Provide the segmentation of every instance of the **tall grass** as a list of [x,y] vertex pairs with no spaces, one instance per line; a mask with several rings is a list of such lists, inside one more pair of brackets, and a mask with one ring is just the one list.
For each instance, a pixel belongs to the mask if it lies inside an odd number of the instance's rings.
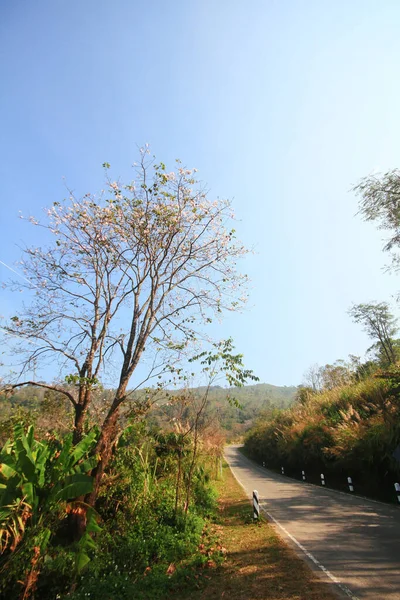
[[289,409],[274,414],[268,419],[260,419],[248,434],[245,441],[245,449],[250,456],[272,468],[279,468],[284,465],[293,471],[299,472],[303,469],[317,472],[323,471],[336,475],[356,473],[360,481],[374,480],[376,488],[383,479],[397,478],[400,474],[399,465],[392,454],[400,442],[400,411],[399,374],[396,369],[388,374],[382,374],[378,377],[369,377],[362,381],[319,393],[301,393],[301,400],[297,402]]

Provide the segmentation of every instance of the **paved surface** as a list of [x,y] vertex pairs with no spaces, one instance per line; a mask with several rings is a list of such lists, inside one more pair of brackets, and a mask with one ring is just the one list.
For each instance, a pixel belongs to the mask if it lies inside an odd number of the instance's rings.
[[281,533],[312,566],[331,581],[340,596],[363,600],[400,600],[400,507],[387,505],[299,482],[272,472],[257,465],[242,455],[236,446],[228,446],[225,451],[225,456],[235,475],[250,497],[255,488],[259,494],[261,507],[275,524]]

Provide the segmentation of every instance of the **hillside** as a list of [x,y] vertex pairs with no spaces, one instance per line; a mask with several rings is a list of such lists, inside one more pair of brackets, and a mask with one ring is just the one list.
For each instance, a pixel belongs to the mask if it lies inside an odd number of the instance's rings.
[[[261,413],[268,414],[274,409],[281,409],[289,407],[292,403],[297,388],[293,386],[276,386],[269,384],[257,384],[238,388],[228,389],[217,386],[212,387],[209,394],[209,404],[207,408],[207,413],[210,418],[218,418],[222,428],[227,431],[228,440],[237,437],[248,430]],[[59,395],[40,388],[26,387],[16,391],[10,398],[2,398],[0,409],[0,423],[6,421],[22,413],[26,413],[25,418],[29,422],[29,414],[33,422],[39,412],[47,416],[46,421],[55,424],[61,413],[69,409],[69,404]],[[175,414],[173,407],[154,407],[147,418],[156,425],[162,426],[167,424]],[[200,387],[193,390],[194,395],[199,397],[204,394],[205,388]],[[235,399],[240,405],[240,409],[227,401],[227,396]],[[101,394],[102,398],[109,394],[112,390],[102,390]],[[96,404],[101,404],[100,396]]]
[[324,473],[328,480],[346,487],[348,475],[352,477],[359,491],[385,499],[393,497],[394,482],[398,481],[400,470],[399,457],[400,431],[400,371],[397,366],[383,371],[379,371],[373,376],[328,390],[317,392],[305,388],[300,399],[287,410],[257,420],[246,436],[245,451],[250,457],[280,471],[283,465],[286,474],[299,477],[302,471],[306,470],[308,480],[319,482],[320,472]]
[[[253,424],[260,414],[269,415],[275,409],[283,409],[291,406],[297,389],[295,386],[275,386],[271,384],[257,384],[236,388],[224,388],[216,385],[209,390],[209,404],[206,411],[209,416],[217,418],[221,426],[226,432],[228,441],[242,436]],[[157,423],[165,422],[174,415],[174,408],[164,408],[160,410],[155,410],[150,417]],[[192,390],[195,395],[201,397],[204,393],[206,388],[200,387]],[[240,407],[235,406],[228,398],[233,399],[239,403]]]

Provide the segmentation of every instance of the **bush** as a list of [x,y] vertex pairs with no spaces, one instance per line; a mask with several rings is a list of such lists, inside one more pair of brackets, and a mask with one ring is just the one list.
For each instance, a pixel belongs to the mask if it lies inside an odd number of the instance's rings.
[[[21,501],[25,487],[29,482],[29,505],[24,539],[17,541],[18,552],[13,553],[7,534],[3,533],[7,544],[2,564],[0,599],[19,598],[25,588],[27,599],[35,592],[40,600],[70,599],[113,600],[128,598],[162,598],[175,586],[183,586],[190,575],[189,566],[196,563],[200,543],[207,518],[213,518],[216,510],[216,494],[211,484],[207,460],[200,458],[193,472],[191,502],[187,511],[185,506],[188,466],[192,464],[190,441],[186,442],[186,449],[182,461],[183,474],[178,482],[175,449],[167,447],[163,456],[157,456],[155,438],[143,427],[130,428],[124,435],[103,480],[96,509],[87,512],[87,530],[78,543],[69,539],[66,506],[78,491],[85,493],[91,486],[91,478],[84,473],[95,464],[95,458],[87,455],[95,441],[95,432],[91,433],[77,446],[73,447],[70,436],[37,441],[31,428],[26,435],[21,427],[15,433],[15,441],[9,443],[2,453],[4,487],[0,492],[8,500],[14,493],[15,511],[24,510]],[[8,523],[3,506],[3,532]],[[34,584],[26,588],[30,575]],[[178,505],[176,492],[179,483]]]

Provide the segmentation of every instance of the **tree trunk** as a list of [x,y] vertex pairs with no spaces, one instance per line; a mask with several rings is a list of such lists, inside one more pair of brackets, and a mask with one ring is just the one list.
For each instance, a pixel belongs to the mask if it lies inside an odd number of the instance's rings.
[[117,437],[118,429],[117,420],[118,422],[119,411],[117,407],[114,411],[110,412],[105,421],[102,430],[99,440],[94,451],[95,454],[100,456],[99,462],[91,474],[94,478],[93,489],[91,493],[86,496],[86,501],[90,506],[94,506],[97,498],[102,477],[112,455],[113,446]]
[[86,412],[85,408],[82,404],[78,404],[74,406],[75,410],[74,424],[73,439],[73,444],[75,445],[81,441],[83,436],[83,429]]
[[178,470],[176,483],[175,502],[175,518],[177,515],[178,508],[179,502],[179,491],[181,478],[182,466],[182,451],[179,447],[178,454]]
[[198,443],[197,433],[196,431],[194,442],[194,446],[192,460],[190,466],[188,475],[188,479],[186,491],[185,514],[187,514],[191,497],[191,491],[193,475],[194,470],[196,463]]

